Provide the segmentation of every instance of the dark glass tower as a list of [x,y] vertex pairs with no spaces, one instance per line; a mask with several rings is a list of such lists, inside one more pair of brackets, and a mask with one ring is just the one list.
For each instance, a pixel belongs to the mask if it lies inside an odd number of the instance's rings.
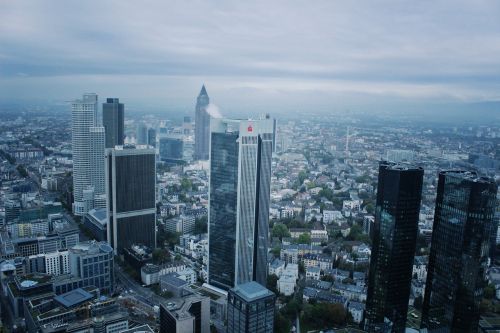
[[265,285],[267,278],[267,254],[270,190],[272,143],[272,120],[237,120],[213,119],[212,127],[210,166],[209,246],[209,263],[208,268],[209,284],[227,290],[237,285],[251,281]]
[[429,332],[477,332],[479,319],[479,305],[483,295],[491,230],[493,225],[496,203],[497,186],[494,181],[487,178],[478,177],[475,173],[463,171],[447,171],[439,173],[439,179],[427,280],[422,315],[422,327],[427,328]]
[[113,148],[117,145],[123,145],[125,136],[124,131],[124,104],[119,102],[119,98],[107,98],[106,103],[103,103],[103,125],[105,129],[105,148]]
[[392,325],[392,332],[399,333],[404,332],[405,328],[411,284],[413,266],[417,235],[424,169],[407,165],[387,162],[381,162],[379,168],[378,184],[375,219],[373,234],[373,247],[370,265],[365,328],[369,332],[383,332],[389,321]]
[[197,101],[195,113],[195,158],[202,160],[208,160],[209,156],[210,128],[210,116],[207,110],[209,103],[209,97],[206,90],[204,84],[197,98]]
[[155,247],[156,196],[155,191],[156,182],[155,149],[137,149],[133,147],[118,147],[106,150],[106,173],[108,224],[108,241],[117,253],[121,254],[124,248],[128,248],[134,244],[142,244],[151,248]]

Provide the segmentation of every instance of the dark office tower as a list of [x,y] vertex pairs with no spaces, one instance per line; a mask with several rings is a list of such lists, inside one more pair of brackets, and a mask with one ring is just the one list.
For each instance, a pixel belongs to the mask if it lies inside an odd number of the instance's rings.
[[152,147],[156,147],[156,130],[153,128],[149,128],[148,131],[148,145]]
[[422,328],[426,328],[430,332],[440,332],[466,333],[478,331],[480,301],[483,297],[483,290],[486,284],[485,279],[487,264],[490,237],[496,206],[497,185],[492,179],[479,177],[475,173],[463,171],[443,171],[439,175],[434,221],[426,287],[425,292],[422,315]]
[[253,280],[265,286],[267,278],[267,254],[270,190],[272,143],[272,120],[242,120],[212,119],[211,128],[209,226],[209,253],[208,278],[211,285],[226,290]]
[[155,228],[156,212],[155,189],[156,178],[155,161],[155,150],[148,148],[138,148],[126,146],[116,146],[115,148],[106,150],[106,174],[108,229],[108,241],[116,253],[121,254],[124,248],[128,248],[134,244],[142,244],[151,248],[155,248]]
[[209,103],[209,97],[207,93],[204,84],[197,98],[197,101],[195,113],[195,158],[201,160],[207,160],[209,157],[210,127],[210,116],[207,110]]
[[412,273],[418,228],[418,223],[424,170],[420,168],[407,165],[387,162],[380,162],[379,169],[375,222],[373,228],[373,246],[369,274],[369,280],[367,297],[365,329],[369,332],[384,332],[386,327],[392,325],[391,332],[398,333],[404,332],[405,328],[412,277]]
[[272,333],[274,326],[275,294],[261,285],[255,282],[248,282],[229,290],[228,294],[227,317],[227,322],[228,332],[239,333]]
[[[273,123],[273,139],[272,150],[274,154],[276,151],[276,136],[277,124],[277,120],[274,118],[272,119]],[[270,114],[266,114],[266,119],[270,119]]]
[[103,125],[105,129],[105,148],[113,148],[117,145],[123,145],[125,136],[124,131],[124,104],[119,102],[119,98],[107,98],[106,103],[103,103]]
[[160,314],[159,333],[210,333],[210,298],[205,296],[191,295],[177,300],[175,304],[170,306],[165,306],[165,304],[160,304]]
[[148,132],[146,124],[144,122],[140,122],[137,124],[136,131],[136,144],[139,145],[147,145],[148,143]]

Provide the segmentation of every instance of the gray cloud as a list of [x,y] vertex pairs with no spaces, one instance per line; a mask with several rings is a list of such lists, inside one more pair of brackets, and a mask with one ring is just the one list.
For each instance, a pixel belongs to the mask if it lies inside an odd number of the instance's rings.
[[0,3],[0,97],[31,97],[70,98],[88,90],[130,96],[137,99],[173,99],[180,104],[191,99],[203,81],[219,98],[216,103],[222,106],[222,99],[235,100],[234,93],[246,89],[253,92],[250,96],[279,103],[291,95],[302,96],[305,103],[313,96],[326,101],[360,95],[383,96],[394,98],[471,101],[500,99],[500,3],[496,1],[295,1],[148,1],[136,2],[114,1],[54,1],[4,1]]

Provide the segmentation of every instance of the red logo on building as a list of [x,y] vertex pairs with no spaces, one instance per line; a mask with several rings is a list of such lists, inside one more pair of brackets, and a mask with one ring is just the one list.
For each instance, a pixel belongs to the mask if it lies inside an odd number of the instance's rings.
[[248,132],[252,132],[253,130],[252,125],[249,125],[247,129]]

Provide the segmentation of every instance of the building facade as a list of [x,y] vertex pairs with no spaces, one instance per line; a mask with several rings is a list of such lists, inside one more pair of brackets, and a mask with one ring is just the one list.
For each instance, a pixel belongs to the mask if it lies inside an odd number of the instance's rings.
[[170,306],[163,304],[160,305],[160,322],[159,333],[182,333],[186,332],[201,333],[210,333],[210,298],[196,295],[192,296],[184,297]]
[[202,160],[208,160],[209,156],[210,128],[210,114],[206,111],[209,104],[209,97],[206,90],[204,84],[197,98],[197,102],[195,112],[195,158]]
[[477,331],[479,319],[479,307],[486,281],[485,276],[487,267],[489,243],[497,201],[497,186],[493,180],[486,178],[478,177],[475,173],[462,171],[447,171],[439,173],[438,188],[431,246],[422,315],[422,328],[426,328],[430,332],[473,332]]
[[228,295],[227,322],[228,332],[239,333],[272,333],[274,328],[275,294],[258,283],[254,281],[242,284],[234,288],[229,290]]
[[156,244],[155,222],[156,218],[156,202],[155,193],[156,179],[155,150],[144,146],[133,147],[117,146],[106,151],[106,176],[107,192],[108,240],[116,253],[121,254],[124,248],[128,248],[135,244],[141,244],[154,249]]
[[107,98],[106,103],[103,103],[102,107],[103,117],[103,125],[105,129],[106,136],[105,137],[105,148],[113,148],[118,145],[123,145],[125,136],[124,127],[124,104],[119,102],[119,98]]
[[209,259],[208,272],[210,285],[226,290],[240,284],[255,280],[265,286],[267,278],[267,257],[272,147],[272,121],[268,119],[258,120],[241,120],[213,119],[211,127],[210,176],[209,211]]
[[69,250],[69,270],[72,275],[81,279],[83,287],[93,286],[99,288],[104,293],[108,294],[114,292],[113,249],[105,242],[100,242],[91,241],[80,243]]
[[72,118],[72,145],[73,167],[74,213],[81,216],[93,207],[88,207],[89,201],[84,199],[84,191],[92,186],[91,175],[91,155],[92,149],[90,128],[97,126],[97,106],[98,96],[95,94],[84,94],[82,100],[75,100],[71,102]]
[[375,220],[373,230],[373,246],[370,264],[366,311],[365,329],[369,332],[380,332],[386,325],[387,320],[393,323],[393,333],[403,333],[405,330],[409,298],[411,288],[412,270],[417,237],[424,169],[407,165],[388,162],[380,162],[379,170]]

